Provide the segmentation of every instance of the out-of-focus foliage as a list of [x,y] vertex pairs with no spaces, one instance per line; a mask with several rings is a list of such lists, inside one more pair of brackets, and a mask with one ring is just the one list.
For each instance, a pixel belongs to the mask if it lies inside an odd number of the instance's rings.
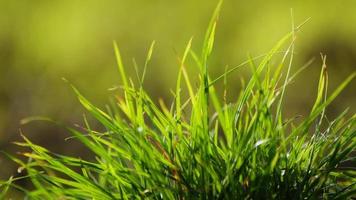
[[[112,41],[117,40],[121,47],[126,66],[132,66],[130,57],[135,57],[139,64],[144,63],[145,53],[144,49],[149,47],[152,40],[156,40],[156,51],[145,81],[145,87],[149,93],[156,97],[170,98],[169,88],[173,88],[177,72],[176,52],[181,52],[187,40],[194,35],[198,44],[213,9],[217,1],[195,0],[172,1],[168,0],[109,0],[105,1],[53,0],[49,1],[39,0],[0,0],[0,149],[10,151],[10,141],[18,139],[19,122],[22,118],[33,115],[45,115],[56,119],[73,123],[79,121],[82,111],[74,100],[74,96],[60,78],[65,77],[79,87],[91,99],[97,104],[102,105],[107,102],[108,88],[118,84],[119,78],[114,67],[115,63],[112,47]],[[221,14],[219,25],[216,35],[216,52],[212,58],[211,73],[223,73],[226,64],[237,64],[246,59],[248,53],[255,55],[267,52],[278,39],[291,29],[290,7],[294,9],[294,21],[299,22],[311,17],[297,38],[296,53],[299,60],[295,60],[295,69],[315,56],[315,64],[302,74],[298,85],[291,85],[291,92],[286,95],[289,103],[287,112],[291,116],[305,113],[309,109],[315,93],[315,82],[311,83],[302,80],[317,79],[321,61],[319,53],[327,54],[328,71],[332,78],[331,83],[338,83],[356,67],[356,25],[356,1],[333,1],[329,0],[305,1],[264,1],[260,0],[242,1],[225,0]],[[40,126],[24,127],[26,133],[39,136],[35,141],[60,151],[78,151],[75,145],[69,150],[56,144],[67,136],[51,127]],[[356,85],[352,82],[350,88],[332,104],[329,111],[339,112],[347,105],[352,106],[356,98],[351,89]],[[9,167],[11,171],[1,170],[0,176],[6,176],[17,171],[0,157],[2,169]],[[236,74],[230,77],[231,83],[238,83],[240,77]],[[128,67],[129,73],[134,74],[133,67]]]

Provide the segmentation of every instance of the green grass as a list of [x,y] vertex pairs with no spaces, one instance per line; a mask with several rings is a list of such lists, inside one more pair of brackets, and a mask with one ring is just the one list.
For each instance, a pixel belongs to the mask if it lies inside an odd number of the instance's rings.
[[[208,74],[210,56],[213,48],[217,17],[221,4],[219,4],[208,27],[200,55],[192,49],[192,39],[188,43],[185,50],[179,58],[179,71],[172,104],[168,107],[161,100],[157,105],[144,90],[143,85],[146,69],[150,62],[154,47],[154,42],[149,49],[142,76],[138,76],[136,83],[126,75],[119,49],[115,42],[114,47],[122,83],[123,95],[105,112],[92,104],[71,84],[81,103],[93,117],[105,127],[105,132],[94,131],[84,117],[85,129],[80,130],[64,126],[69,131],[95,155],[95,159],[87,160],[57,154],[33,143],[23,135],[24,141],[15,144],[28,148],[28,152],[22,154],[27,158],[27,163],[14,156],[7,155],[21,166],[18,170],[25,170],[28,175],[24,177],[11,178],[1,182],[1,198],[5,198],[9,188],[17,189],[30,199],[202,199],[344,199],[356,194],[356,173],[354,168],[345,166],[344,162],[354,162],[356,158],[351,155],[355,151],[356,139],[356,114],[348,118],[347,110],[334,119],[328,119],[325,114],[327,107],[356,75],[352,74],[332,92],[328,93],[328,79],[324,56],[315,102],[310,112],[297,123],[294,119],[286,119],[283,115],[283,101],[288,85],[303,68],[297,70],[296,74],[290,74],[294,52],[294,38],[300,27],[296,27],[278,42],[267,55],[252,58],[238,66],[227,70],[223,75],[213,78]],[[246,83],[234,102],[227,102],[225,95],[219,95],[215,88],[217,82],[223,82],[226,89],[228,75],[237,69],[246,65],[250,66],[253,75]],[[193,78],[186,70],[188,60],[193,61],[199,70],[198,83],[192,82]],[[17,184],[17,180],[26,178],[34,185],[32,189],[23,188]],[[272,60],[279,52],[284,52],[280,61],[276,65]],[[32,118],[23,121],[42,120],[52,121],[44,118]]]

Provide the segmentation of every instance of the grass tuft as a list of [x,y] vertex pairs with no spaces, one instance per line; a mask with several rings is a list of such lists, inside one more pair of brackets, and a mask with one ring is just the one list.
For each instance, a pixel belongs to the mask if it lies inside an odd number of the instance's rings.
[[[20,165],[19,170],[25,170],[27,175],[0,182],[1,193],[0,198],[4,198],[10,187],[20,190],[28,199],[273,199],[341,199],[350,198],[356,194],[356,173],[354,168],[345,166],[346,162],[355,162],[355,157],[351,157],[356,145],[356,114],[347,119],[347,110],[331,121],[325,115],[326,108],[356,75],[352,74],[332,92],[328,94],[328,76],[324,56],[315,102],[309,114],[298,123],[283,117],[283,101],[288,85],[295,75],[291,73],[295,35],[301,26],[296,27],[278,42],[269,53],[249,60],[234,68],[226,69],[223,75],[211,78],[209,74],[209,58],[213,50],[215,33],[218,15],[221,5],[219,4],[209,24],[200,54],[192,50],[192,38],[188,43],[179,61],[179,69],[173,103],[169,108],[162,100],[157,105],[143,88],[146,69],[152,56],[155,42],[150,46],[142,75],[137,74],[139,83],[137,88],[125,72],[118,45],[114,41],[114,48],[122,83],[123,94],[112,107],[110,112],[106,112],[95,106],[71,85],[80,102],[92,116],[107,129],[103,132],[94,131],[84,117],[85,128],[80,130],[65,126],[72,135],[95,154],[95,160],[88,160],[56,154],[31,142],[27,137],[23,136],[24,141],[15,143],[28,149],[23,155],[27,158],[27,163],[10,155],[7,156]],[[250,65],[253,74],[234,102],[227,102],[225,98],[217,94],[214,84],[221,80],[227,85],[226,77],[244,65]],[[192,59],[199,69],[199,85],[193,88],[190,75],[186,70],[188,59]],[[275,54],[279,53],[290,40],[281,62],[274,66],[271,61]],[[16,181],[24,178],[31,181],[34,189],[27,189],[17,185]],[[30,118],[22,121],[43,120],[52,121],[46,118]],[[282,76],[284,67],[287,67],[287,76]],[[185,90],[187,98],[182,94]]]

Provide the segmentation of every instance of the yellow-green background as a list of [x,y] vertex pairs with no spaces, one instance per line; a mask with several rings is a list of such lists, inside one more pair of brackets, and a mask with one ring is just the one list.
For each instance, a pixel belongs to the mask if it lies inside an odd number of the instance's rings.
[[[177,69],[177,51],[180,55],[186,43],[193,35],[194,48],[198,49],[211,14],[217,2],[216,0],[105,0],[100,1],[86,0],[0,0],[0,149],[13,153],[18,150],[9,142],[20,139],[18,129],[35,141],[55,151],[85,156],[80,147],[75,141],[63,141],[69,134],[56,127],[43,123],[35,123],[21,127],[19,122],[22,118],[34,115],[44,115],[68,124],[81,123],[83,110],[77,102],[73,93],[61,78],[64,77],[77,86],[84,95],[102,107],[108,102],[108,98],[113,92],[107,89],[120,83],[115,63],[112,41],[118,40],[128,71],[135,77],[131,59],[135,57],[139,65],[143,64],[147,49],[152,40],[156,40],[156,48],[146,78],[146,88],[155,98],[162,97],[169,99],[169,89],[174,87]],[[327,55],[328,69],[332,88],[344,78],[356,69],[356,1],[350,0],[339,1],[331,0],[299,1],[225,0],[218,24],[215,49],[211,61],[210,71],[213,77],[223,72],[225,65],[233,66],[242,62],[247,58],[248,53],[254,56],[265,53],[286,33],[291,30],[291,7],[294,12],[294,19],[297,25],[310,17],[309,21],[297,35],[294,71],[312,57],[316,58],[312,66],[300,75],[287,93],[288,100],[285,109],[289,116],[304,114],[310,109],[315,93],[317,79],[321,64],[320,52]],[[349,105],[351,113],[355,113],[355,80],[328,110],[332,113],[340,112]],[[0,177],[3,178],[16,173],[16,168],[0,154]],[[236,72],[228,80],[232,88],[239,83],[240,73]],[[233,89],[229,91],[232,96],[238,92]]]

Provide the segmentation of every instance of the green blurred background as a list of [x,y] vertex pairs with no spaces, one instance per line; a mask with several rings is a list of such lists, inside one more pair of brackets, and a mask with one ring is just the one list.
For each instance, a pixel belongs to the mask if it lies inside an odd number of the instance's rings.
[[[108,89],[120,83],[111,41],[116,40],[120,45],[127,69],[135,78],[132,62],[133,56],[142,67],[147,50],[152,40],[156,40],[156,49],[146,77],[146,90],[156,98],[161,97],[169,100],[170,94],[169,89],[174,87],[177,69],[177,53],[181,54],[188,39],[194,35],[194,49],[198,48],[213,10],[217,3],[217,0],[105,0],[101,1],[85,0],[0,0],[0,149],[12,153],[18,151],[11,141],[20,140],[20,130],[34,141],[57,152],[85,156],[86,152],[73,140],[63,142],[69,134],[54,126],[44,123],[37,123],[21,126],[19,121],[27,116],[42,115],[70,124],[81,123],[83,110],[70,89],[60,78],[64,77],[75,84],[86,97],[102,107],[108,102],[108,97],[114,93]],[[328,70],[332,88],[344,78],[356,69],[356,0],[340,1],[331,0],[299,1],[225,0],[217,29],[216,44],[211,61],[211,71],[213,77],[223,72],[226,65],[233,66],[239,64],[247,58],[248,53],[254,56],[265,53],[285,34],[291,30],[291,18],[290,9],[293,8],[296,25],[311,17],[309,21],[298,34],[294,67],[294,71],[312,57],[316,58],[312,66],[300,75],[287,93],[286,115],[291,116],[306,113],[312,105],[321,64],[320,52],[327,55]],[[329,114],[340,112],[347,107],[351,107],[351,113],[355,113],[355,80],[329,108]],[[17,168],[0,154],[0,179],[16,173]],[[235,88],[239,83],[240,72],[235,72],[229,79],[230,87]],[[231,89],[232,97],[239,91]]]

